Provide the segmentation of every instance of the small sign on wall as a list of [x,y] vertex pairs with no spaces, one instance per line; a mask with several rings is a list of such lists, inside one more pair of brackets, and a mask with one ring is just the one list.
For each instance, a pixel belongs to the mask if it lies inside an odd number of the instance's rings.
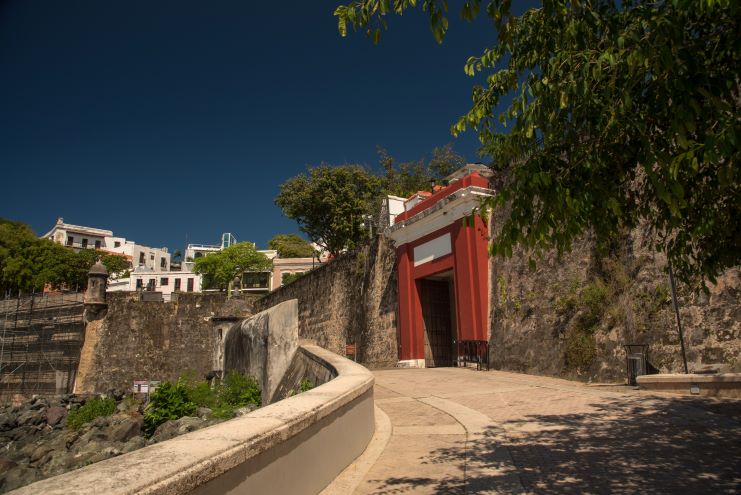
[[154,392],[159,386],[161,382],[153,380],[137,380],[133,382],[133,387],[132,389],[134,393],[139,393],[146,394]]
[[133,392],[136,393],[149,393],[149,381],[145,380],[139,380],[133,382]]
[[414,248],[414,265],[415,267],[442,257],[452,253],[451,233],[447,233],[420,245]]

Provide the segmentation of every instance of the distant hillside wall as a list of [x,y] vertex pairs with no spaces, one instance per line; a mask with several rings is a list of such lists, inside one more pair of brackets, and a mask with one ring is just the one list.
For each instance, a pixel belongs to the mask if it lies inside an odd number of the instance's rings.
[[395,267],[395,254],[392,244],[381,236],[377,236],[369,244],[352,253],[347,253],[308,273],[294,282],[278,289],[255,302],[254,311],[261,311],[288,299],[299,299],[299,338],[314,340],[319,346],[338,354],[345,355],[346,343],[355,343],[357,347],[357,360],[368,367],[394,366],[398,359],[396,325],[397,286]]
[[219,332],[210,319],[221,316],[251,316],[251,302],[255,296],[227,300],[225,293],[208,294],[180,293],[175,302],[147,302],[139,300],[139,294],[127,292],[113,292],[107,294],[108,311],[105,317],[87,324],[85,332],[85,340],[82,348],[75,389],[75,393],[104,393],[111,389],[126,391],[131,389],[135,380],[173,381],[186,371],[193,371],[201,378],[214,369],[214,355],[218,352]]
[[[683,372],[683,368],[675,314],[673,310],[665,257],[649,251],[640,232],[635,231],[607,256],[598,255],[588,237],[574,245],[572,252],[559,259],[553,254],[538,263],[535,272],[528,268],[527,259],[516,251],[511,259],[491,258],[490,265],[491,362],[498,369],[600,381],[620,381],[626,378],[626,355],[623,344],[648,344],[648,361],[662,372]],[[685,287],[677,286],[690,371],[704,364],[722,364],[727,368],[739,370],[741,355],[741,273],[738,268],[727,271],[710,290],[709,295],[691,293]]]

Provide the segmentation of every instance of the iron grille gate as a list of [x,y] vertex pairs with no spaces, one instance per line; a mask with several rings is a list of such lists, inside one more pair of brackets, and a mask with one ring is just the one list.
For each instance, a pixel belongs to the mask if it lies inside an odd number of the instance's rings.
[[490,346],[487,340],[461,340],[453,342],[454,366],[463,367],[472,364],[476,365],[477,370],[485,369],[489,371],[489,362]]

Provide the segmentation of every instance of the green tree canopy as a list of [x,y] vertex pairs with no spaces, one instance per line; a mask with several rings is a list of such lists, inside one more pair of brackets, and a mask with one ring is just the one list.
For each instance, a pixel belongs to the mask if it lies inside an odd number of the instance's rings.
[[72,258],[73,269],[77,277],[77,284],[81,287],[85,287],[87,283],[87,275],[91,267],[99,260],[106,268],[110,276],[118,276],[124,274],[129,268],[129,263],[125,256],[94,250],[86,249],[88,250],[81,250],[75,254]]
[[257,251],[253,243],[249,242],[239,242],[217,252],[195,259],[194,272],[204,276],[204,288],[229,287],[234,278],[246,272],[255,272],[271,270],[272,263],[264,254]]
[[[473,107],[451,128],[454,134],[475,128],[482,143],[481,153],[492,157],[501,182],[498,194],[488,206],[507,206],[504,224],[494,233],[491,252],[509,256],[517,243],[535,257],[546,249],[569,250],[575,238],[590,230],[602,247],[626,230],[641,226],[651,232],[652,248],[666,253],[683,281],[713,280],[723,269],[741,263],[741,191],[738,168],[741,128],[739,68],[741,64],[741,4],[728,0],[574,0],[543,0],[541,7],[516,15],[511,11],[511,0],[462,1],[460,15],[471,21],[483,8],[496,30],[496,43],[468,60],[464,69],[468,75],[483,73],[486,84],[473,87]],[[419,5],[415,0],[361,0],[337,7],[340,34],[346,35],[348,25],[362,29],[378,43],[387,16]],[[434,37],[441,43],[448,28],[446,1],[422,0]]]
[[277,251],[280,258],[301,258],[312,257],[315,253],[315,251],[311,244],[296,234],[277,234],[272,237],[268,243],[268,247]]
[[312,241],[323,247],[331,254],[337,255],[344,249],[352,249],[367,236],[367,232],[363,227],[364,215],[371,211],[382,190],[382,179],[358,165],[332,166],[324,164],[309,168],[308,174],[302,174],[288,180],[282,184],[275,202],[283,211],[286,216],[295,220],[303,232],[307,234]]
[[47,285],[53,288],[84,289],[87,284],[88,271],[99,258],[111,275],[121,274],[128,269],[128,262],[125,257],[94,250],[81,250],[77,252],[46,239],[39,239],[26,224],[0,218],[0,287],[5,291],[15,292],[20,290],[25,292],[40,291]]
[[426,191],[430,189],[430,183],[434,179],[439,185],[444,178],[465,165],[465,158],[454,151],[453,147],[450,143],[445,146],[434,148],[428,161],[422,159],[396,164],[396,160],[382,147],[378,148],[379,161],[383,171],[383,185],[384,193],[403,197],[407,197],[419,191]]

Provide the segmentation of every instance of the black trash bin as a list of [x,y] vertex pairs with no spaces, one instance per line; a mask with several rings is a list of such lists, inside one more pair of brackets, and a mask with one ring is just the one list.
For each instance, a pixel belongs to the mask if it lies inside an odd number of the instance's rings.
[[647,374],[647,353],[648,345],[644,344],[626,344],[624,346],[626,353],[626,360],[628,380],[628,384],[636,387],[637,383],[636,377]]

